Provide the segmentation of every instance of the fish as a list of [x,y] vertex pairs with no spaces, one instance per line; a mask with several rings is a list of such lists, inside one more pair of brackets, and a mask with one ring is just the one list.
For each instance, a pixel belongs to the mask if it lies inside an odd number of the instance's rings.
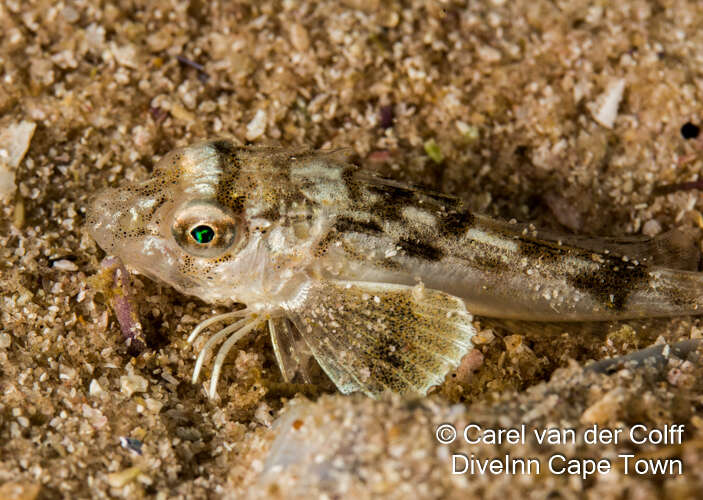
[[192,344],[205,330],[211,333],[197,356],[192,381],[196,383],[209,353],[218,345],[206,394],[214,399],[224,360],[237,341],[250,332],[267,330],[284,380],[310,381],[310,367],[314,359],[342,393],[361,392],[375,398],[387,391],[421,396],[443,381],[473,346],[475,316],[537,322],[604,321],[700,314],[703,310],[703,274],[697,272],[699,253],[691,239],[672,232],[653,238],[594,238],[553,234],[513,221],[502,221],[469,211],[459,198],[418,188],[378,176],[349,160],[345,152],[237,145],[226,138],[201,142],[170,152],[157,162],[148,180],[106,188],[95,195],[87,209],[87,230],[107,254],[115,255],[134,270],[206,302],[230,307],[230,312],[207,318],[194,329],[188,339]]

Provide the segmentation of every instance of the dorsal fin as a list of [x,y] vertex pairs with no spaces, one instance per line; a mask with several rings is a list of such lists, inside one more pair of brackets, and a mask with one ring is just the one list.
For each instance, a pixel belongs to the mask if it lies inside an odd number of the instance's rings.
[[700,262],[700,251],[697,244],[697,238],[694,230],[673,229],[655,237],[639,236],[617,237],[589,237],[573,235],[558,235],[545,231],[538,231],[537,238],[552,241],[561,241],[563,244],[600,252],[606,249],[614,255],[624,256],[648,265],[683,270],[698,271]]
[[507,222],[482,216],[478,216],[483,223],[500,233],[513,236],[524,241],[543,241],[560,244],[560,246],[578,248],[599,253],[606,252],[619,257],[628,257],[630,261],[635,261],[651,266],[690,271],[698,271],[701,258],[701,254],[698,244],[698,238],[696,229],[674,229],[653,237],[644,236],[598,237],[563,234],[548,230],[536,229],[533,224]]

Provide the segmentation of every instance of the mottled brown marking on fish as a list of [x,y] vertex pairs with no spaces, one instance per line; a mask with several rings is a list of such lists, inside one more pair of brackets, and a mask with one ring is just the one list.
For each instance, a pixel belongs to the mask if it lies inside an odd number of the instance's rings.
[[216,198],[219,203],[229,208],[236,213],[240,212],[243,208],[246,197],[245,193],[238,192],[236,186],[239,179],[241,164],[237,151],[229,141],[214,141],[213,148],[217,153],[219,162],[221,169],[220,179],[216,186]]
[[408,190],[386,185],[373,185],[366,188],[372,193],[381,196],[381,200],[373,204],[369,208],[371,212],[379,214],[383,219],[391,221],[397,221],[402,220],[402,209],[409,204],[413,204],[414,197],[414,193]]
[[167,197],[162,195],[157,200],[153,207],[149,208],[145,213],[143,217],[145,221],[150,221],[155,213],[160,209],[167,200]]
[[354,219],[350,217],[339,217],[334,225],[334,229],[340,233],[349,232],[353,232],[365,234],[382,234],[383,232],[382,227],[375,221],[371,219],[365,220]]
[[576,288],[590,294],[596,298],[603,304],[615,310],[622,310],[626,307],[628,298],[631,294],[640,289],[649,282],[649,274],[646,266],[641,265],[629,264],[617,257],[608,257],[595,269],[567,275],[567,281]]
[[315,246],[313,254],[318,258],[319,258],[326,254],[329,248],[330,244],[334,241],[335,237],[331,231],[324,235],[320,240]]
[[457,237],[464,234],[473,226],[475,218],[468,210],[451,210],[450,212],[440,215],[439,220],[439,228],[441,235],[447,237],[452,236]]
[[216,140],[211,143],[214,150],[222,157],[233,157],[237,149],[231,141],[223,140]]
[[498,271],[507,268],[510,264],[503,261],[500,255],[489,251],[472,252],[471,259],[472,264],[485,270],[492,271]]
[[406,252],[406,254],[412,257],[434,261],[440,260],[445,254],[443,250],[436,246],[428,242],[425,242],[418,239],[403,238],[397,241],[398,246]]
[[584,257],[588,252],[574,252],[574,249],[550,242],[523,238],[517,238],[518,247],[518,251],[520,255],[536,262],[545,263],[555,263],[567,255],[572,255],[577,253]]
[[350,200],[358,206],[362,199],[362,191],[360,182],[355,177],[359,169],[357,166],[349,165],[342,170],[341,176],[342,180],[348,191]]

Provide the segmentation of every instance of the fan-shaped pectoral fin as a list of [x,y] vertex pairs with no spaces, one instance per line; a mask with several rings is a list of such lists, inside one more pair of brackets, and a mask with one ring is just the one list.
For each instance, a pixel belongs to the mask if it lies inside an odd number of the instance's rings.
[[344,394],[359,390],[374,398],[386,390],[402,393],[426,394],[429,388],[442,382],[447,373],[458,365],[462,357],[472,346],[471,339],[475,332],[471,316],[461,299],[436,290],[426,289],[420,285],[414,287],[383,283],[326,281],[316,283],[311,287],[303,304],[288,316],[322,368]]

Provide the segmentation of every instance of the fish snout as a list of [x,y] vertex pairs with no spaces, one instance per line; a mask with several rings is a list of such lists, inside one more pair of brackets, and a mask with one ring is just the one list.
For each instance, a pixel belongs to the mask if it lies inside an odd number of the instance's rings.
[[89,232],[102,248],[109,252],[114,252],[121,241],[139,239],[154,233],[155,215],[157,204],[155,198],[139,196],[133,188],[106,188],[98,192],[89,203],[87,213],[87,226]]

